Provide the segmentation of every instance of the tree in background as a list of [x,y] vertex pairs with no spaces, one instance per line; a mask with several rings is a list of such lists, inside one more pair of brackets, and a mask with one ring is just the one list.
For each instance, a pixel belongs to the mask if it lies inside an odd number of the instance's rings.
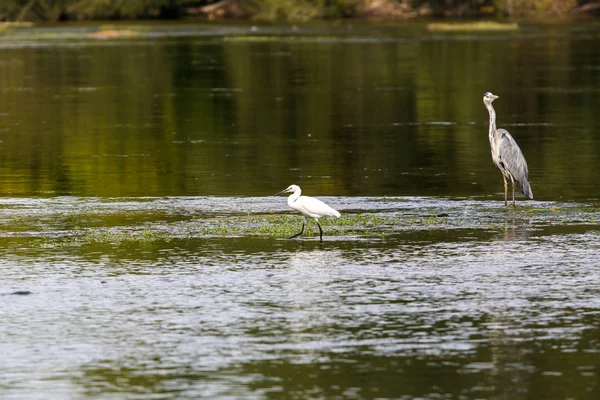
[[179,16],[179,12],[184,6],[195,3],[205,5],[211,3],[211,1],[153,0],[2,0],[0,7],[0,17],[10,20],[47,21],[72,20],[107,19],[167,18],[173,18]]
[[0,5],[0,20],[33,21],[85,20],[104,19],[168,19],[190,17],[197,17],[213,19],[228,18],[253,18],[271,20],[307,20],[321,18],[377,17],[382,18],[409,18],[417,16],[451,16],[456,17],[490,15],[517,16],[539,16],[544,15],[563,16],[585,12],[592,13],[600,11],[600,0],[1,0]]

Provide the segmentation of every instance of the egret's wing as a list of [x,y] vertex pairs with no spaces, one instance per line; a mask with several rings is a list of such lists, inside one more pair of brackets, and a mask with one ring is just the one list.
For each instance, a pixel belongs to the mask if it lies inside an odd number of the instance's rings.
[[341,214],[320,200],[312,197],[305,196],[301,196],[298,200],[303,209],[310,214],[315,215],[320,217],[325,216],[338,216]]
[[497,145],[500,162],[504,167],[512,176],[522,192],[526,197],[533,198],[532,192],[528,180],[528,168],[527,163],[518,145],[509,132],[503,129],[498,129],[497,134],[499,137]]

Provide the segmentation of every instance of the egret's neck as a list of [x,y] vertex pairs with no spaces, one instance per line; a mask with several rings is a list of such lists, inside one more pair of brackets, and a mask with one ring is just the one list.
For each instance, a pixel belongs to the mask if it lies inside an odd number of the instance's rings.
[[288,198],[288,205],[292,206],[293,203],[300,197],[301,193],[301,189],[298,189],[292,193]]
[[489,136],[490,142],[492,142],[494,133],[496,130],[496,115],[495,110],[492,105],[491,102],[490,104],[486,104],[486,108],[488,109],[489,115]]

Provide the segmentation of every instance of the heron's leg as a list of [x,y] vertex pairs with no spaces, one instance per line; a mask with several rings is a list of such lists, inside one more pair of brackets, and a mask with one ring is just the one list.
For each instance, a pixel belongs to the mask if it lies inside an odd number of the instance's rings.
[[512,192],[513,208],[515,205],[515,184],[514,179],[512,175],[510,175],[512,186]]
[[290,239],[294,238],[303,234],[305,229],[306,220],[303,221],[302,230],[300,232],[288,238],[289,239]]
[[321,227],[318,221],[318,219],[315,219],[316,222],[318,226],[320,234],[320,240],[322,243],[323,232]]
[[507,206],[507,182],[506,177],[503,173],[504,186],[505,202],[505,206]]

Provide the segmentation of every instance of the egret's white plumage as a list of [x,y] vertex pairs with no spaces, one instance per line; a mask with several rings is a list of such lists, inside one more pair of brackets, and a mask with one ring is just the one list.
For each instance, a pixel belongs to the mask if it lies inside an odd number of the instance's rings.
[[304,216],[304,220],[301,232],[290,237],[290,239],[298,236],[304,233],[304,229],[307,221],[310,217],[315,220],[319,228],[321,242],[322,240],[322,230],[320,225],[318,219],[326,216],[339,217],[340,213],[320,200],[307,196],[301,196],[301,188],[296,185],[290,185],[289,187],[278,193],[276,195],[284,193],[292,193],[287,200],[289,206],[293,209],[299,212]]

